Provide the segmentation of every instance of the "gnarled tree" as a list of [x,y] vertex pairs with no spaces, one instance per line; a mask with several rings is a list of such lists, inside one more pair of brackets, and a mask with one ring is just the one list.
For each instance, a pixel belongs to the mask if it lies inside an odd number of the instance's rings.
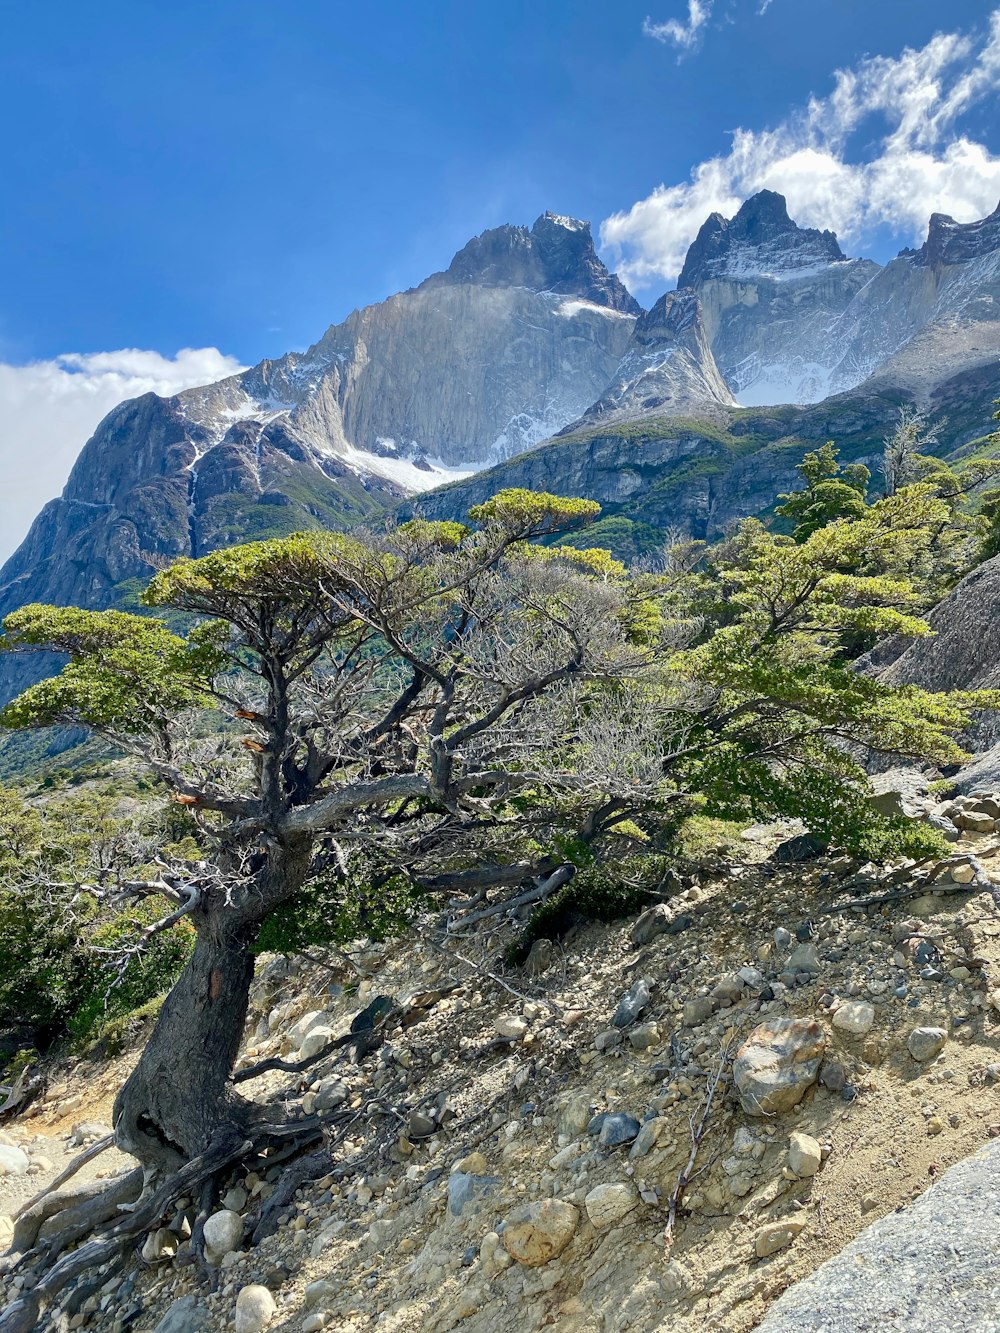
[[[172,1169],[203,1152],[223,1126],[252,1137],[256,1108],[236,1093],[231,1078],[242,1034],[253,967],[252,947],[263,923],[294,896],[322,883],[357,884],[373,908],[392,888],[468,892],[554,875],[556,831],[593,840],[605,826],[658,799],[663,787],[650,717],[629,705],[663,638],[648,580],[633,580],[605,554],[531,544],[592,519],[596,504],[507,491],[471,513],[479,528],[417,520],[381,535],[312,534],[240,547],[177,564],[154,578],[145,601],[192,617],[185,635],[175,633],[161,620],[121,613],[29,606],[6,618],[4,647],[68,653],[61,675],[29,688],[3,715],[6,726],[84,724],[142,758],[199,818],[209,851],[203,862],[163,865],[153,877],[91,886],[110,897],[161,895],[171,908],[150,932],[187,918],[198,933],[195,948],[114,1108],[116,1142],[148,1165]],[[220,714],[213,727],[192,727],[192,718],[209,704]]]

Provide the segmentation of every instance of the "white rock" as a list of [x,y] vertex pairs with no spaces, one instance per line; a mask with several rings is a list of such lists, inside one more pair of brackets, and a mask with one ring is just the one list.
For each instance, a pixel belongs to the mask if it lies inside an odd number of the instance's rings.
[[300,1060],[308,1059],[317,1054],[336,1036],[335,1030],[330,1025],[320,1024],[310,1029],[300,1044],[298,1052]]
[[204,1228],[205,1254],[207,1261],[214,1265],[220,1264],[226,1255],[239,1249],[243,1239],[243,1220],[239,1214],[230,1210],[224,1209],[213,1214],[206,1220]]
[[870,1031],[874,1023],[875,1011],[872,1005],[863,1001],[848,1001],[838,1007],[833,1016],[832,1024],[835,1029],[851,1037],[863,1037]]
[[610,1183],[596,1186],[586,1196],[584,1202],[588,1216],[593,1226],[599,1230],[607,1229],[620,1221],[637,1207],[639,1199],[635,1189],[628,1183]]
[[29,1157],[20,1147],[0,1145],[0,1176],[21,1176],[27,1174],[30,1163]]
[[822,1161],[822,1150],[818,1141],[805,1133],[793,1132],[790,1136],[788,1162],[790,1169],[799,1177],[811,1177],[819,1171]]
[[308,1033],[315,1027],[327,1023],[329,1015],[324,1011],[310,1011],[297,1020],[287,1033],[287,1038],[290,1045],[299,1046]]
[[528,1024],[522,1016],[513,1014],[505,1014],[497,1017],[494,1021],[494,1028],[500,1037],[513,1040],[520,1040],[528,1030]]
[[236,1333],[262,1333],[271,1322],[276,1311],[276,1303],[269,1289],[262,1285],[253,1284],[242,1288],[237,1298],[235,1310],[235,1325]]

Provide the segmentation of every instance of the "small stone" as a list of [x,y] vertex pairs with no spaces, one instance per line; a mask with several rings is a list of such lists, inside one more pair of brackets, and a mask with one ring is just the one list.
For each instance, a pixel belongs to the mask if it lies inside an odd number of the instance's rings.
[[569,1140],[578,1138],[586,1132],[592,1113],[590,1098],[580,1093],[568,1098],[566,1102],[560,1107],[557,1122],[557,1129],[560,1137]]
[[839,1092],[844,1088],[846,1081],[846,1073],[842,1064],[836,1061],[826,1061],[822,1066],[819,1078],[820,1083],[830,1091]]
[[528,1029],[528,1023],[522,1016],[514,1014],[499,1015],[494,1021],[494,1029],[501,1038],[519,1042],[525,1035]]
[[222,1206],[225,1210],[240,1213],[246,1208],[249,1198],[248,1191],[241,1186],[235,1186],[227,1191],[221,1200]]
[[800,1178],[813,1176],[819,1171],[822,1161],[822,1149],[818,1141],[805,1133],[794,1132],[790,1135],[788,1161],[790,1169]]
[[594,1046],[597,1051],[604,1052],[622,1044],[622,1032],[615,1028],[612,1028],[601,1032],[596,1035],[594,1041]]
[[553,963],[556,951],[553,941],[543,938],[534,941],[529,952],[524,964],[525,972],[529,977],[536,978],[544,974]]
[[854,1038],[859,1038],[868,1034],[874,1024],[875,1010],[871,1004],[863,1001],[849,1001],[839,1006],[833,1015],[832,1024],[836,1030]]
[[224,1209],[211,1215],[204,1224],[205,1257],[209,1264],[218,1266],[225,1256],[240,1249],[243,1238],[243,1220],[239,1213]]
[[811,976],[820,973],[821,966],[816,946],[810,943],[801,943],[790,954],[785,965],[785,970],[797,973],[805,973]]
[[410,1139],[426,1138],[435,1133],[437,1126],[434,1120],[429,1116],[418,1111],[412,1111],[408,1119],[406,1135]]
[[785,950],[791,945],[792,937],[791,933],[783,927],[778,927],[773,934],[773,938],[775,946],[778,950]]
[[648,1005],[650,1000],[650,983],[644,978],[639,978],[620,1001],[611,1024],[616,1028],[624,1028],[634,1022]]
[[975,879],[976,873],[974,867],[968,863],[961,863],[951,867],[951,878],[953,882],[963,884],[971,884]]
[[474,1175],[484,1175],[488,1169],[488,1164],[485,1155],[479,1151],[474,1151],[461,1159],[453,1166],[453,1171]]
[[492,1194],[501,1182],[499,1177],[468,1173],[461,1171],[453,1171],[449,1178],[447,1188],[450,1214],[459,1217],[470,1203],[476,1203]]
[[324,1111],[331,1110],[347,1101],[350,1095],[348,1087],[341,1079],[330,1077],[319,1082],[314,1089],[314,1108],[318,1111]]
[[931,1060],[943,1050],[947,1040],[947,1034],[945,1030],[937,1027],[922,1026],[913,1029],[907,1039],[907,1048],[911,1056],[919,1062],[924,1063]]
[[928,1120],[926,1126],[928,1136],[935,1136],[943,1131],[944,1127],[944,1122],[940,1117],[935,1115]]
[[641,1126],[639,1121],[627,1113],[618,1112],[609,1114],[605,1117],[600,1129],[599,1144],[603,1147],[616,1147],[634,1141],[640,1131]]
[[195,1295],[187,1295],[173,1301],[165,1313],[155,1326],[154,1333],[207,1333],[211,1326],[209,1313],[206,1306]]
[[755,1250],[758,1257],[763,1258],[775,1253],[787,1247],[805,1228],[805,1221],[791,1219],[765,1226],[757,1235],[755,1242]]
[[274,1298],[267,1287],[256,1283],[242,1288],[237,1298],[235,1310],[235,1325],[236,1333],[263,1333],[272,1320],[277,1308]]
[[303,1309],[312,1310],[319,1306],[331,1304],[338,1297],[339,1289],[335,1284],[326,1280],[320,1279],[307,1284],[303,1296]]
[[311,1028],[303,1039],[298,1052],[299,1060],[306,1060],[316,1055],[335,1039],[336,1035],[335,1031],[332,1027],[325,1024],[320,1024]]
[[27,1174],[30,1164],[30,1160],[27,1154],[21,1148],[14,1146],[0,1145],[0,1177],[7,1176],[22,1176]]
[[629,1159],[636,1159],[646,1155],[655,1146],[669,1122],[665,1117],[656,1117],[643,1123],[629,1151]]
[[632,927],[630,934],[631,940],[635,946],[640,947],[649,943],[658,936],[668,932],[671,922],[670,910],[666,905],[661,903],[650,908],[641,914]]
[[604,1230],[620,1221],[635,1209],[640,1202],[634,1187],[626,1183],[610,1183],[596,1186],[585,1197],[584,1204],[590,1221],[597,1230]]
[[328,1318],[327,1314],[322,1311],[316,1311],[306,1316],[301,1325],[301,1333],[321,1333],[321,1330],[325,1328]]
[[506,1219],[501,1242],[511,1258],[528,1267],[542,1267],[563,1252],[570,1242],[579,1222],[579,1210],[571,1204],[555,1199],[526,1204],[514,1210]]
[[660,1032],[656,1023],[646,1023],[638,1025],[630,1030],[628,1036],[629,1041],[633,1048],[638,1051],[646,1050],[658,1044],[660,1040]]
[[682,1013],[682,1022],[685,1027],[697,1027],[712,1017],[713,1007],[711,999],[707,997],[698,997],[684,1002]]

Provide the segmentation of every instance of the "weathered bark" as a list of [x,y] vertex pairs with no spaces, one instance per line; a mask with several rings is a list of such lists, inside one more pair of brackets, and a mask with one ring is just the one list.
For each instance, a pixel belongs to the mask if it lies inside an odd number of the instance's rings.
[[239,904],[220,903],[201,910],[195,918],[198,939],[188,964],[166,1000],[140,1060],[116,1099],[113,1118],[117,1144],[145,1165],[172,1170],[204,1152],[223,1125],[245,1135],[253,1119],[253,1104],[236,1094],[230,1080],[244,1030],[253,971],[252,946],[261,925],[273,908],[301,888],[308,868],[309,846],[305,844],[273,850],[253,889]]

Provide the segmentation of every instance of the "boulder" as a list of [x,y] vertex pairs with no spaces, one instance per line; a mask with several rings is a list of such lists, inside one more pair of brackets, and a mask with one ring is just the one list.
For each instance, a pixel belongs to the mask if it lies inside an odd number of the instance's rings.
[[778,1018],[768,1020],[756,1027],[738,1050],[734,1063],[734,1079],[742,1107],[747,1114],[758,1116],[770,1115],[786,1111],[799,1102],[807,1090],[816,1080],[826,1046],[826,1035],[818,1022],[805,1019]]
[[277,1309],[273,1295],[267,1287],[259,1284],[252,1284],[242,1288],[237,1298],[235,1309],[235,1333],[262,1333],[272,1321]]
[[528,1267],[542,1267],[563,1252],[570,1242],[579,1222],[579,1210],[570,1204],[554,1198],[522,1205],[507,1216],[502,1234],[502,1243],[510,1257]]
[[205,1256],[209,1264],[218,1265],[227,1254],[240,1249],[243,1239],[243,1220],[239,1214],[230,1210],[222,1209],[213,1214],[206,1220],[204,1228]]

